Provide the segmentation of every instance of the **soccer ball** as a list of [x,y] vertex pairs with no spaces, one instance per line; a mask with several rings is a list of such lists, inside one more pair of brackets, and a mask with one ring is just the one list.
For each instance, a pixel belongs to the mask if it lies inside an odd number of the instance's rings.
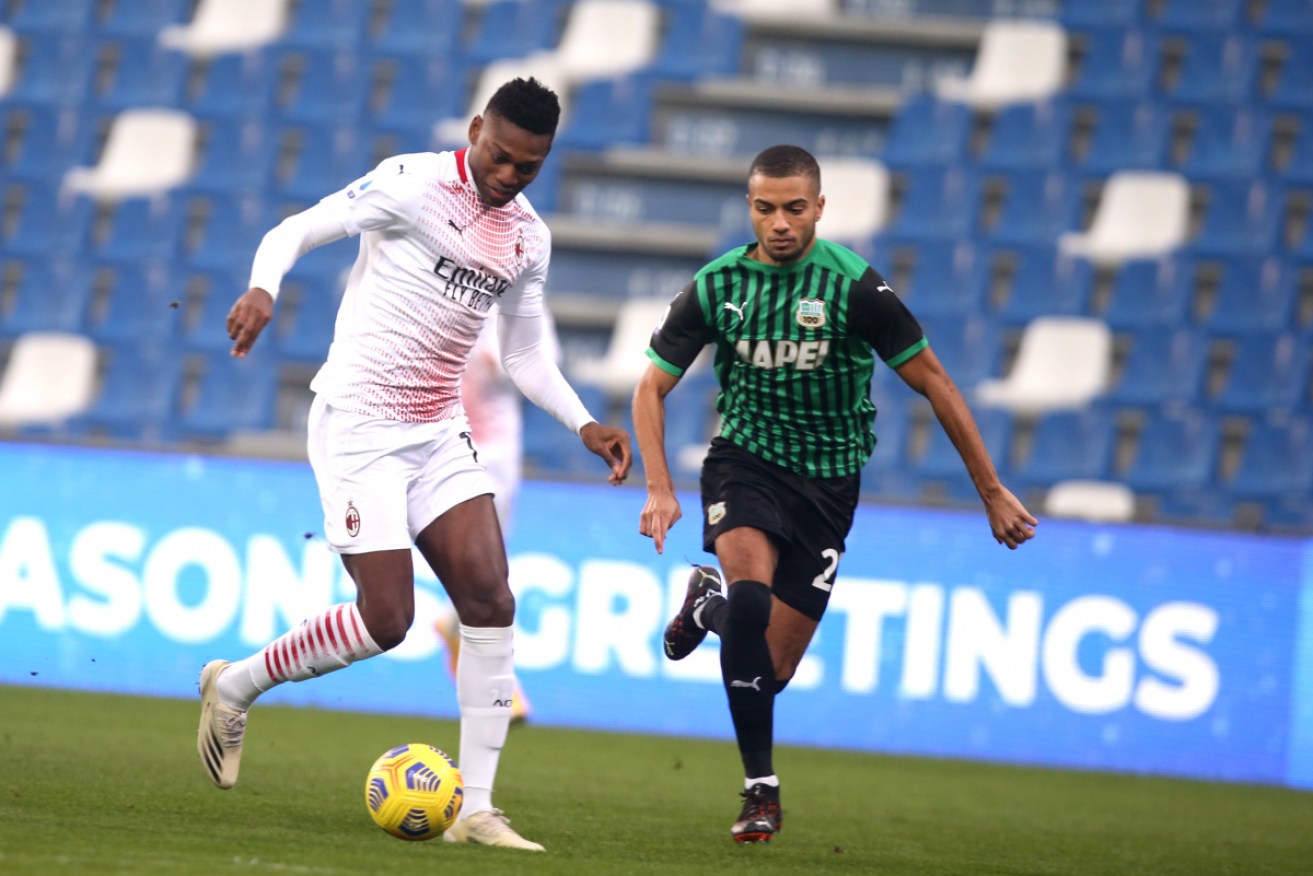
[[461,809],[464,789],[460,771],[448,755],[430,744],[411,743],[393,748],[378,758],[369,771],[365,786],[365,799],[370,815],[376,824],[394,836],[407,841],[429,840],[440,835],[454,823]]

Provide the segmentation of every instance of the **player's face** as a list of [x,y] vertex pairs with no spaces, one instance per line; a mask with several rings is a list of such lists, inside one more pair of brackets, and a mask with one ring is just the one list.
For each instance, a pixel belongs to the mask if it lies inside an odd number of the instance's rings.
[[816,225],[822,214],[825,200],[819,193],[818,180],[807,176],[772,177],[754,173],[748,180],[748,199],[751,219],[759,246],[756,253],[758,259],[768,264],[781,265],[794,263],[807,254],[815,243]]
[[472,178],[482,201],[489,206],[500,207],[512,201],[537,175],[552,145],[552,136],[534,134],[495,115],[475,116],[470,127],[470,147],[468,155]]

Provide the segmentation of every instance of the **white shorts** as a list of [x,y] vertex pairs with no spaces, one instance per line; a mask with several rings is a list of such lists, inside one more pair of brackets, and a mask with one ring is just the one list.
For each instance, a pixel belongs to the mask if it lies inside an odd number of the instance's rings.
[[325,517],[325,534],[331,550],[348,554],[410,548],[420,532],[449,509],[474,497],[495,492],[491,480],[481,464],[464,416],[438,422],[410,423],[377,418],[336,409],[316,395],[308,417],[308,454],[318,485]]

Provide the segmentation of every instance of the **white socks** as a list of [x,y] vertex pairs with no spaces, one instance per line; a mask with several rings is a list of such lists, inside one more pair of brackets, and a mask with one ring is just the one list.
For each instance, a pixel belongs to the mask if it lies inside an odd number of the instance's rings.
[[765,777],[745,778],[744,782],[745,786],[745,790],[749,790],[754,784],[762,784],[771,787],[777,788],[781,785],[777,776],[773,774]]
[[234,662],[221,673],[216,684],[221,701],[230,707],[247,710],[260,694],[285,681],[300,681],[330,673],[363,659],[382,653],[382,649],[371,638],[354,603],[344,603],[333,607],[321,614],[305,619],[301,624],[246,659]]
[[461,646],[456,675],[458,700],[461,716],[459,763],[465,787],[462,817],[492,808],[491,795],[501,749],[504,745],[511,719],[511,706],[515,688],[513,657],[512,627],[492,628],[470,627],[461,624]]

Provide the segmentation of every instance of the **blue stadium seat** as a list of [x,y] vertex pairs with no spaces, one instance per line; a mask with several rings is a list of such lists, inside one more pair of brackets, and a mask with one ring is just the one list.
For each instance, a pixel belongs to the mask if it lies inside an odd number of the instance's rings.
[[1235,475],[1223,486],[1229,495],[1240,500],[1275,500],[1288,496],[1306,504],[1313,493],[1313,422],[1306,417],[1293,417],[1286,419],[1259,419],[1248,434]]
[[[929,425],[924,452],[913,464],[913,470],[923,479],[941,483],[949,498],[967,500],[977,497],[977,491],[958,452],[939,423],[933,420]],[[1011,414],[1003,409],[979,407],[973,411],[982,441],[1000,475],[1006,478],[1009,472],[1012,419]]]
[[168,342],[178,337],[181,319],[184,290],[177,285],[176,277],[167,266],[160,264],[131,264],[98,271],[99,275],[108,275],[110,279],[106,303],[88,327],[88,334],[100,344],[110,346],[133,346],[145,342]]
[[187,206],[183,199],[163,195],[151,198],[133,198],[121,201],[114,205],[109,216],[104,236],[91,250],[97,261],[127,263],[144,261],[171,261],[181,254],[182,239],[187,228]]
[[468,56],[474,63],[483,64],[502,59],[519,58],[555,47],[560,36],[566,4],[559,0],[546,0],[536,3],[525,3],[520,0],[494,0],[486,5],[468,47]]
[[1251,179],[1262,176],[1267,170],[1267,159],[1273,141],[1273,120],[1267,112],[1255,106],[1234,107],[1212,106],[1196,112],[1196,127],[1189,150],[1179,170],[1194,182],[1231,179]]
[[95,20],[97,0],[60,0],[56,2],[43,2],[32,0],[20,5],[10,22],[13,28],[19,32],[42,33],[89,33]]
[[1193,404],[1201,401],[1209,362],[1209,338],[1198,330],[1187,327],[1156,326],[1141,328],[1131,333],[1129,351],[1117,383],[1108,390],[1107,400],[1116,406],[1152,409],[1165,405]]
[[1003,347],[1001,329],[996,321],[977,315],[924,319],[918,318],[927,339],[947,372],[965,393],[984,379],[998,377]]
[[887,167],[896,170],[927,166],[944,167],[959,163],[966,156],[972,123],[971,109],[964,103],[938,100],[932,96],[916,96],[906,100],[893,118],[880,158]]
[[1308,88],[1308,83],[1313,80],[1313,52],[1308,51],[1305,43],[1295,43],[1285,54],[1283,62],[1272,89],[1266,99],[1268,104],[1275,109],[1283,111],[1301,111],[1306,113],[1313,109],[1313,89]]
[[73,107],[11,107],[2,112],[3,130],[9,137],[10,149],[6,151],[4,173],[10,179],[42,181],[55,181],[61,179],[66,171],[72,167],[90,163],[94,130],[90,119]]
[[296,124],[311,125],[348,125],[358,122],[363,116],[372,83],[372,69],[358,53],[347,51],[302,51],[284,54],[284,61],[299,71],[294,92],[281,109],[282,121]]
[[[96,64],[96,53],[93,46],[80,32],[43,34],[22,33],[21,40],[26,50],[19,53],[24,59],[16,72],[14,85],[5,98],[10,104],[76,108],[83,106],[90,91]],[[58,3],[28,3],[23,7],[58,7]]]
[[131,2],[117,2],[112,5],[109,12],[100,24],[101,33],[108,37],[125,38],[156,37],[164,26],[185,23],[194,3],[189,0],[131,0]]
[[1061,411],[1045,414],[1037,420],[1029,453],[1013,468],[1013,474],[1019,484],[1031,487],[1047,487],[1061,480],[1081,479],[1090,480],[1105,480],[1109,478],[1115,431],[1114,418],[1098,406],[1079,411]]
[[920,400],[894,378],[892,381],[878,380],[873,384],[871,397],[877,408],[873,430],[877,438],[875,450],[861,471],[861,489],[863,493],[893,500],[917,500],[921,495],[921,480],[911,470],[906,450],[912,426],[911,406]]
[[621,144],[646,144],[650,141],[656,79],[650,72],[583,83],[573,93],[570,112],[553,144],[558,148],[599,151]]
[[216,196],[211,199],[199,240],[185,259],[190,267],[209,270],[231,269],[236,264],[248,265],[264,235],[279,221],[279,216],[266,202],[260,193],[237,193],[226,196]]
[[1304,38],[1313,33],[1313,4],[1306,0],[1266,0],[1255,26],[1261,36],[1270,38],[1291,39]]
[[254,351],[245,358],[237,359],[224,352],[205,356],[194,402],[181,412],[176,424],[179,438],[206,441],[222,441],[236,432],[266,430],[274,428],[279,376],[274,357]]
[[1178,105],[1209,106],[1221,103],[1239,105],[1254,100],[1258,93],[1259,56],[1257,44],[1249,36],[1220,32],[1196,33],[1190,36],[1175,86],[1167,96]]
[[1133,460],[1120,478],[1137,493],[1154,493],[1201,489],[1213,483],[1218,462],[1222,431],[1216,417],[1197,409],[1185,409],[1152,413],[1144,423]]
[[966,240],[937,240],[923,243],[917,247],[917,257],[908,278],[898,294],[906,299],[911,310],[918,317],[960,317],[983,312],[989,278],[989,263],[984,250]]
[[702,2],[672,5],[665,10],[666,25],[657,54],[647,69],[655,76],[683,81],[691,81],[710,76],[729,76],[739,73],[745,26],[739,17],[709,10]]
[[1157,102],[1112,100],[1093,104],[1095,118],[1086,151],[1072,162],[1080,172],[1093,176],[1106,176],[1121,170],[1166,170],[1171,120],[1169,111]]
[[1308,339],[1292,332],[1251,332],[1235,340],[1235,352],[1223,386],[1210,403],[1215,409],[1228,413],[1252,416],[1263,415],[1275,410],[1290,410],[1308,407],[1310,352]]
[[1298,298],[1298,272],[1278,255],[1229,258],[1222,262],[1220,279],[1210,311],[1203,322],[1214,335],[1237,334],[1259,331],[1279,332],[1295,324]]
[[202,119],[235,117],[263,122],[271,110],[279,79],[279,64],[275,55],[267,51],[248,52],[219,55],[207,61],[195,92],[186,107],[194,115]]
[[1006,177],[1006,192],[994,227],[987,233],[986,240],[997,247],[1054,245],[1061,233],[1079,230],[1084,196],[1084,185],[1079,176],[1051,168],[1042,170],[1014,171]]
[[298,49],[325,50],[335,52],[354,52],[362,42],[369,29],[369,18],[372,4],[366,0],[314,0],[314,2],[299,4],[281,40],[284,45]]
[[988,172],[1057,168],[1065,163],[1072,126],[1072,110],[1069,104],[1060,100],[1021,103],[1004,106],[996,113],[988,142],[977,163]]
[[47,256],[76,254],[84,251],[87,245],[94,216],[94,206],[89,199],[60,192],[57,181],[53,184],[33,182],[25,185],[21,205],[16,216],[16,226],[0,244],[5,254],[27,256]]
[[277,353],[283,360],[304,364],[317,365],[325,360],[334,335],[336,319],[341,296],[328,289],[311,289],[303,285],[296,297],[294,310],[288,323],[279,325],[280,331],[274,338]]
[[460,0],[395,0],[390,6],[388,17],[369,43],[369,50],[376,55],[395,57],[411,57],[424,60],[450,58],[460,55],[460,40],[463,24],[464,9]]
[[981,186],[978,174],[960,167],[944,168],[917,168],[906,173],[906,183],[896,215],[884,235],[891,242],[916,242],[973,237],[978,230],[981,195]]
[[190,62],[188,56],[180,52],[160,47],[153,35],[121,40],[111,44],[115,61],[109,83],[96,97],[97,104],[105,109],[120,110],[144,106],[173,108],[180,106],[189,71]]
[[1263,179],[1214,182],[1209,188],[1208,202],[1198,236],[1188,243],[1189,250],[1199,255],[1215,257],[1260,255],[1276,251],[1280,241],[1285,208],[1284,191]]
[[0,337],[12,339],[29,331],[59,331],[77,333],[82,332],[92,294],[91,274],[85,265],[76,259],[60,258],[56,259],[36,259],[12,266],[22,271],[14,287],[7,311],[0,307]]
[[382,101],[371,113],[369,122],[376,130],[408,134],[426,151],[431,138],[434,120],[462,116],[467,110],[466,83],[470,72],[458,58],[436,54],[432,56],[401,56],[379,62],[390,84]]
[[1068,0],[1060,4],[1058,20],[1068,30],[1115,27],[1132,27],[1143,23],[1145,18],[1145,0],[1100,0],[1100,2],[1083,2],[1083,0]]
[[157,442],[169,438],[179,403],[185,363],[175,346],[170,342],[147,341],[139,344],[123,344],[110,350],[100,391],[89,409],[68,423],[69,433],[76,436],[104,436],[120,440]]
[[1092,265],[1088,260],[1058,253],[1057,247],[1042,245],[1016,250],[1009,292],[997,315],[1006,323],[1021,327],[1040,316],[1083,316],[1089,312],[1094,276]]
[[[1073,79],[1065,93],[1067,97],[1081,101],[1136,100],[1148,97],[1152,91],[1161,60],[1159,43],[1149,32],[1133,28],[1114,27],[1089,32],[1084,39],[1084,53]],[[1103,3],[1082,3],[1081,6],[1100,7]]]
[[186,185],[189,191],[218,195],[233,195],[245,193],[263,193],[272,183],[278,155],[279,144],[274,132],[262,120],[216,117],[202,124],[201,147],[196,169]]
[[344,187],[373,169],[376,165],[368,137],[357,125],[309,126],[298,129],[286,128],[283,133],[298,136],[300,143],[296,164],[289,177],[278,185],[278,192],[285,197],[312,203],[327,195]]
[[[1301,120],[1293,142],[1290,147],[1287,161],[1276,178],[1282,185],[1308,189],[1313,188],[1313,105]],[[1310,65],[1310,77],[1309,81],[1313,81],[1313,65]],[[1313,89],[1308,89],[1309,93],[1313,95]]]
[[[227,316],[237,298],[247,287],[250,269],[239,263],[231,269],[189,275],[187,284],[190,292],[196,289],[201,292],[201,301],[194,311],[186,314],[182,334],[182,342],[186,351],[213,354],[229,353],[234,345],[227,332]],[[272,346],[271,332],[267,328],[258,342],[263,353],[265,346]]]
[[1246,14],[1248,0],[1165,0],[1155,25],[1163,30],[1174,33],[1192,33],[1204,31],[1222,32],[1240,30],[1247,25]]
[[[603,471],[603,463],[583,446],[579,439],[553,417],[534,404],[526,402],[523,407],[524,462],[527,471],[536,476],[579,477],[594,476]],[[608,408],[605,396],[599,387],[579,384],[575,388],[588,410],[599,416]]]
[[1185,324],[1189,317],[1195,292],[1195,264],[1193,260],[1174,257],[1125,261],[1117,270],[1106,309],[1100,315],[1115,331],[1153,327],[1171,327]]

